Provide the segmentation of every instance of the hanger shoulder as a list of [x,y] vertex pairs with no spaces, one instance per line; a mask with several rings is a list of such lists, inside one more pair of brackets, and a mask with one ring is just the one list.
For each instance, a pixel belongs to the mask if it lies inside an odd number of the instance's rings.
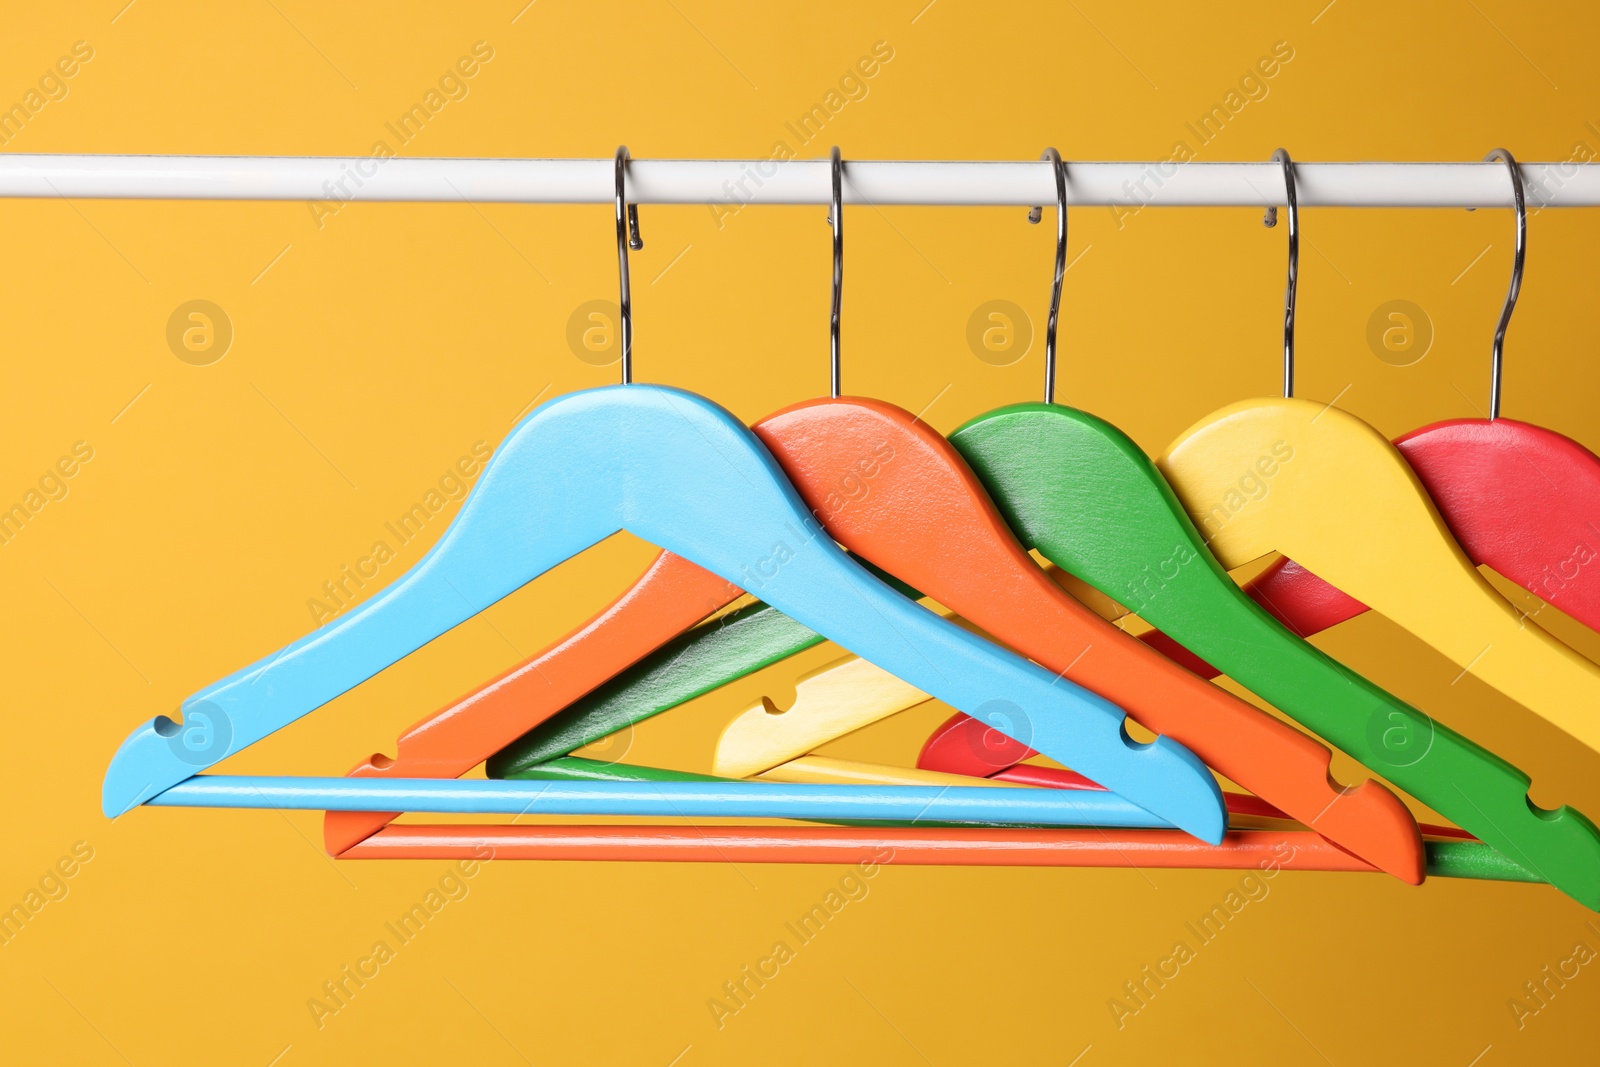
[[1209,550],[1183,505],[1148,457],[1114,427],[1083,412],[1023,404],[972,420],[950,438],[978,473],[1024,543],[1118,601],[1328,741],[1590,907],[1600,906],[1600,832],[1580,812],[1564,807],[1553,813],[1534,810],[1526,796],[1530,780],[1508,763],[1391,696],[1287,631],[1237,587]]
[[1275,399],[1232,404],[1189,431],[1158,461],[1193,517],[1211,534],[1210,545],[1226,567],[1239,566],[1272,551],[1280,551],[1313,573],[1411,631],[1467,670],[1599,752],[1600,746],[1600,668],[1528,621],[1484,579],[1454,540],[1414,472],[1390,442],[1368,424],[1339,409],[1297,399]]

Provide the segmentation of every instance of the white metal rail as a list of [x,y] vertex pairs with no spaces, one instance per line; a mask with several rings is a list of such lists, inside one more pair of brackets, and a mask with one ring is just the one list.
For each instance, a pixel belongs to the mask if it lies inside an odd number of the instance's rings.
[[[0,154],[0,198],[62,198],[447,202],[610,203],[614,195],[613,159],[488,159]],[[1284,176],[1276,162],[1068,162],[1068,204],[1123,206],[1256,206],[1284,202]],[[1503,163],[1295,163],[1298,198],[1302,207],[1512,207],[1512,192]],[[1028,206],[1056,201],[1050,165],[1042,162],[845,161],[845,203],[889,205]],[[831,188],[827,160],[643,160],[628,164],[628,198],[639,204],[827,204]],[[1600,164],[1524,163],[1520,168],[1533,206],[1568,207],[1600,206]]]

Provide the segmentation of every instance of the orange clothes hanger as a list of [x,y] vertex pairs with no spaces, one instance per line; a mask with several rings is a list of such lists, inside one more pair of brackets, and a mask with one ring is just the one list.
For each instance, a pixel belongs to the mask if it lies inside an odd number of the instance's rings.
[[[1421,881],[1425,859],[1415,823],[1400,799],[1375,782],[1343,792],[1329,780],[1329,750],[1294,729],[1194,676],[1111,625],[1065,593],[1018,545],[983,488],[951,445],[908,412],[881,401],[833,396],[783,410],[754,427],[825,529],[846,548],[913,585],[1035,661],[1120,705],[1148,728],[1182,738],[1201,759],[1284,811],[1406,881]],[[638,604],[660,603],[644,589],[669,565],[665,554],[636,588],[582,631],[408,732],[402,744],[403,772],[394,761],[374,759],[351,773],[402,776],[462,773],[573,699],[565,657],[578,656],[608,628],[620,628]],[[339,854],[390,817],[330,813],[324,830],[331,850]],[[836,307],[833,385],[838,387]],[[862,487],[846,497],[837,491],[843,483]],[[658,645],[668,637],[651,628],[649,640]],[[701,590],[700,615],[710,598]]]

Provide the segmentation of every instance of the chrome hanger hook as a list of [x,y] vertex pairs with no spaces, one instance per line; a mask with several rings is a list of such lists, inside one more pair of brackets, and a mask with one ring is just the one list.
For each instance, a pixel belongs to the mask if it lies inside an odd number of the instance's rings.
[[1511,177],[1516,215],[1516,234],[1512,275],[1493,339],[1489,420],[1500,417],[1504,338],[1519,295],[1524,272],[1526,243],[1527,217],[1524,185],[1519,166],[1510,152],[1503,148],[1496,148],[1486,155],[1484,162],[1504,161]]
[[[1279,148],[1272,154],[1272,161],[1281,163],[1284,177],[1288,218],[1288,260],[1283,337],[1284,364],[1283,393],[1285,398],[1293,397],[1294,377],[1294,335],[1298,266],[1298,210],[1296,182],[1292,160],[1285,149]],[[1263,218],[1263,225],[1270,228],[1276,225],[1279,209],[1274,205],[1267,208]]]
[[833,264],[830,333],[831,367],[831,397],[838,398],[841,394],[840,326],[841,322],[843,254],[842,207],[842,161],[839,148],[835,145],[831,151],[831,202],[828,220],[832,228],[832,244]]
[[[1054,275],[1046,330],[1044,402],[1054,404],[1057,362],[1057,330],[1066,261],[1067,239],[1066,166],[1057,150],[1051,146],[1042,153],[1041,159],[1052,164],[1056,189],[1057,233]],[[1028,220],[1031,224],[1038,224],[1042,219],[1042,205],[1030,209]]]
[[632,380],[632,324],[629,249],[640,250],[644,247],[639,232],[637,205],[626,203],[626,164],[631,160],[626,145],[618,147],[615,156],[615,199],[617,238],[619,262],[619,311],[622,352],[621,357],[621,384],[630,384]]

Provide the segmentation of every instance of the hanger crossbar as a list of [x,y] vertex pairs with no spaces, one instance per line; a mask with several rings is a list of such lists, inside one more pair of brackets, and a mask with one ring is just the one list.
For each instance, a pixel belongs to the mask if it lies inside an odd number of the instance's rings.
[[1117,795],[1099,792],[1019,789],[987,785],[961,786],[875,786],[702,781],[491,781],[479,779],[401,779],[196,775],[148,799],[151,806],[295,809],[303,810],[548,815],[851,819],[1011,823],[1078,826],[1166,828],[1170,824]]

